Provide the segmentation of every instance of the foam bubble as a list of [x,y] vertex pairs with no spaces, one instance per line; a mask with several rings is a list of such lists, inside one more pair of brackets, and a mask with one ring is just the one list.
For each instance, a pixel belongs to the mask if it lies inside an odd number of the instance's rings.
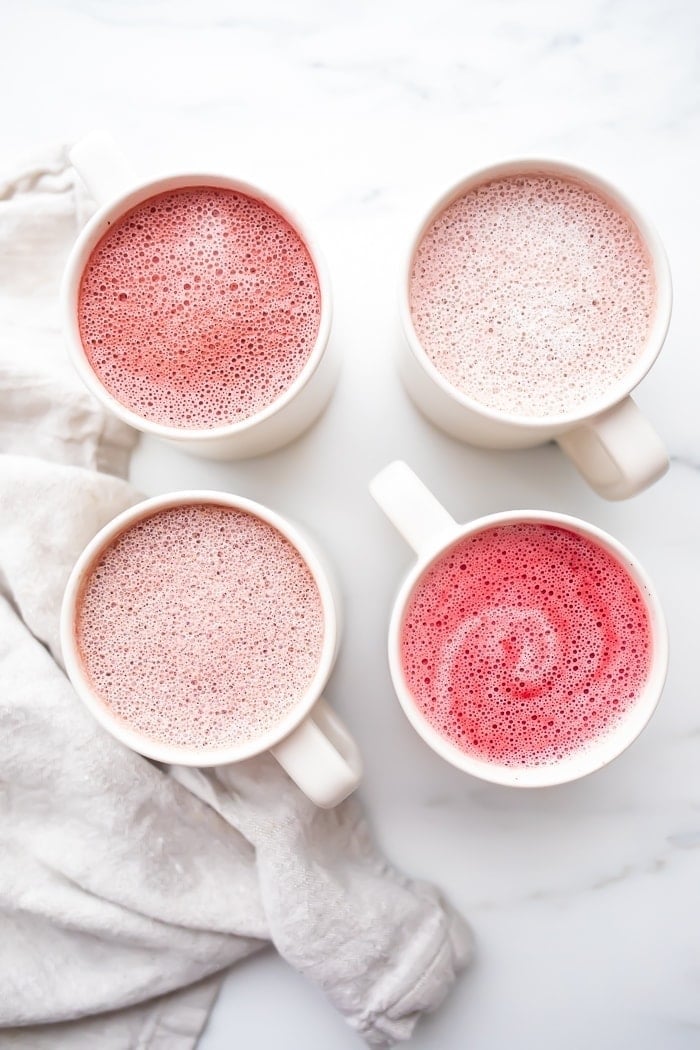
[[479,185],[454,201],[435,218],[417,247],[412,266],[409,295],[413,323],[420,342],[434,365],[454,387],[487,407],[522,416],[554,416],[585,409],[586,405],[605,395],[634,366],[645,346],[655,307],[656,292],[651,260],[636,228],[622,212],[590,188],[572,179],[536,174],[504,177]]
[[266,733],[283,720],[310,685],[318,667],[323,646],[324,620],[321,598],[313,576],[298,551],[272,526],[250,514],[214,505],[200,504],[159,511],[127,529],[109,545],[89,571],[78,602],[76,638],[85,674],[97,695],[115,716],[149,739],[176,746],[209,749],[244,743]]
[[284,393],[300,374],[315,344],[320,324],[321,296],[318,277],[306,245],[285,219],[262,202],[232,190],[204,186],[175,190],[147,199],[116,221],[93,250],[83,274],[79,293],[78,318],[81,338],[88,361],[102,384],[122,405],[151,422],[186,429],[209,429],[244,420],[264,409]]
[[418,582],[406,610],[400,635],[403,673],[417,705],[435,729],[469,755],[511,766],[545,766],[574,754],[609,733],[636,701],[648,677],[651,657],[651,628],[643,595],[623,565],[601,546],[571,530],[539,523],[517,523],[493,527],[461,539],[433,563]]

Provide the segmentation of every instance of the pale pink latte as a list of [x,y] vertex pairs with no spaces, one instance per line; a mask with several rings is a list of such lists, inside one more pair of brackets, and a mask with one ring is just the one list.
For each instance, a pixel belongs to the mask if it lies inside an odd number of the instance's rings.
[[453,387],[488,408],[522,417],[553,417],[581,411],[600,400],[633,368],[645,348],[655,307],[656,289],[652,261],[637,228],[620,208],[584,183],[556,174],[507,175],[479,185],[455,199],[430,223],[416,249],[410,277],[409,296],[412,321],[420,343],[435,367]]
[[77,601],[75,632],[78,652],[91,689],[114,716],[148,739],[173,746],[213,749],[242,744],[273,730],[290,712],[309,688],[320,663],[324,637],[324,613],[320,593],[310,569],[294,546],[270,524],[249,513],[219,505],[203,503],[160,510],[128,527],[108,545],[87,573]]

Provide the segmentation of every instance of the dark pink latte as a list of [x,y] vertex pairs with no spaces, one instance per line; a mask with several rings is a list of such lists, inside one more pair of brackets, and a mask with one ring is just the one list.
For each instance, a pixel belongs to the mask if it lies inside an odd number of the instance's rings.
[[417,247],[412,264],[409,288],[410,308],[415,331],[426,354],[448,382],[464,394],[492,410],[523,417],[550,417],[582,411],[604,397],[629,374],[645,349],[656,303],[656,287],[652,261],[636,226],[619,207],[582,182],[546,173],[505,176],[476,186],[449,204],[429,225]]
[[574,531],[542,523],[513,523],[489,528],[458,541],[432,564],[415,585],[401,628],[401,658],[405,681],[419,708],[436,730],[468,755],[509,766],[545,766],[582,751],[612,731],[635,703],[647,681],[651,665],[652,635],[645,599],[626,568],[603,547]]
[[99,380],[118,402],[144,419],[182,429],[209,429],[246,420],[276,401],[299,376],[315,345],[321,317],[321,293],[316,269],[303,239],[281,215],[260,201],[233,190],[202,186],[175,190],[149,198],[118,219],[93,250],[84,271],[79,291],[78,316],[81,339],[89,363]]
[[85,675],[97,695],[114,716],[153,741],[186,748],[213,749],[246,743],[272,730],[284,719],[307,690],[320,664],[324,636],[324,617],[320,593],[309,568],[295,547],[271,525],[248,513],[212,504],[198,504],[160,511],[127,528],[106,548],[86,576],[77,606],[76,639]]

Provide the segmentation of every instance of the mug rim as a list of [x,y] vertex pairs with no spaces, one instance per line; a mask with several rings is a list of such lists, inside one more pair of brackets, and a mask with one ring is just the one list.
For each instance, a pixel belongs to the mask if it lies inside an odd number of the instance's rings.
[[[457,523],[451,535],[441,537],[417,559],[404,580],[393,604],[388,635],[388,659],[393,686],[403,710],[414,729],[439,756],[455,767],[482,780],[504,786],[523,788],[551,787],[577,780],[606,766],[626,750],[639,736],[650,720],[660,700],[667,674],[669,645],[667,623],[656,588],[639,560],[621,543],[608,533],[583,519],[552,511],[526,509],[501,512],[483,516],[463,525]],[[407,606],[418,582],[433,563],[460,539],[496,526],[516,522],[546,523],[560,526],[592,540],[611,554],[629,574],[643,595],[651,627],[651,664],[643,689],[620,723],[598,740],[568,758],[543,766],[508,766],[467,754],[435,729],[419,709],[405,680],[401,658],[400,633]]]
[[[339,628],[338,610],[329,576],[313,544],[288,520],[269,508],[252,500],[225,492],[189,489],[171,492],[143,500],[115,516],[86,545],[72,569],[64,592],[60,615],[60,645],[67,674],[78,696],[97,721],[118,740],[141,755],[164,763],[206,767],[242,761],[271,749],[294,731],[309,714],[322,695],[335,661]],[[307,689],[284,718],[265,733],[241,744],[205,749],[166,744],[145,736],[112,713],[93,688],[83,670],[76,641],[75,624],[77,606],[83,581],[97,558],[116,537],[138,522],[163,510],[194,504],[218,505],[248,513],[272,526],[296,549],[309,569],[320,594],[324,620],[323,644],[315,674]]]
[[[399,310],[405,337],[410,351],[427,376],[452,400],[466,409],[491,421],[533,431],[551,428],[565,430],[591,419],[616,405],[632,392],[652,368],[664,344],[670,323],[673,299],[672,283],[669,263],[663,243],[656,229],[631,199],[619,188],[604,177],[578,164],[560,158],[524,156],[497,161],[480,167],[451,185],[425,213],[410,241],[399,286]],[[655,283],[656,297],[653,319],[644,348],[632,368],[601,397],[592,401],[582,410],[552,415],[524,416],[495,409],[469,396],[448,381],[428,356],[416,332],[410,308],[410,291],[411,273],[417,248],[430,225],[441,212],[468,190],[507,175],[540,173],[569,177],[587,184],[604,199],[621,209],[632,222],[650,256]]]
[[[80,232],[72,248],[64,269],[60,292],[63,329],[71,361],[86,387],[116,416],[135,429],[169,440],[202,442],[245,434],[275,415],[298,396],[319,368],[329,341],[332,316],[332,293],[328,268],[316,241],[296,214],[273,195],[252,183],[220,173],[195,171],[178,173],[135,182],[131,187],[98,208]],[[299,375],[276,399],[254,414],[236,422],[205,429],[183,428],[148,420],[121,403],[103,384],[88,362],[79,330],[77,302],[83,273],[90,255],[112,224],[139,204],[160,193],[197,186],[230,189],[259,201],[281,216],[301,238],[309,253],[319,283],[321,310],[318,332],[312,350]]]

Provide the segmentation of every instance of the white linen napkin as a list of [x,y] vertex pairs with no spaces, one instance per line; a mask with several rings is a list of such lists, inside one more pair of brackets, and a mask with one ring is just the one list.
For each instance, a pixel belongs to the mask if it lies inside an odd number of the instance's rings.
[[99,527],[139,497],[123,479],[134,437],[129,429],[103,412],[82,387],[65,360],[59,328],[57,292],[64,259],[88,209],[62,149],[0,182],[0,927],[0,1040],[2,1047],[61,1050],[191,1050],[204,1023],[224,968],[271,942],[288,962],[320,985],[347,1020],[372,1046],[382,1047],[409,1036],[419,1015],[439,1005],[472,952],[469,929],[432,886],[407,879],[391,868],[373,845],[358,803],[352,798],[331,812],[314,808],[269,756],[214,770],[163,769],[124,748],[99,727],[81,705],[59,665],[58,616],[63,588],[75,558]]

